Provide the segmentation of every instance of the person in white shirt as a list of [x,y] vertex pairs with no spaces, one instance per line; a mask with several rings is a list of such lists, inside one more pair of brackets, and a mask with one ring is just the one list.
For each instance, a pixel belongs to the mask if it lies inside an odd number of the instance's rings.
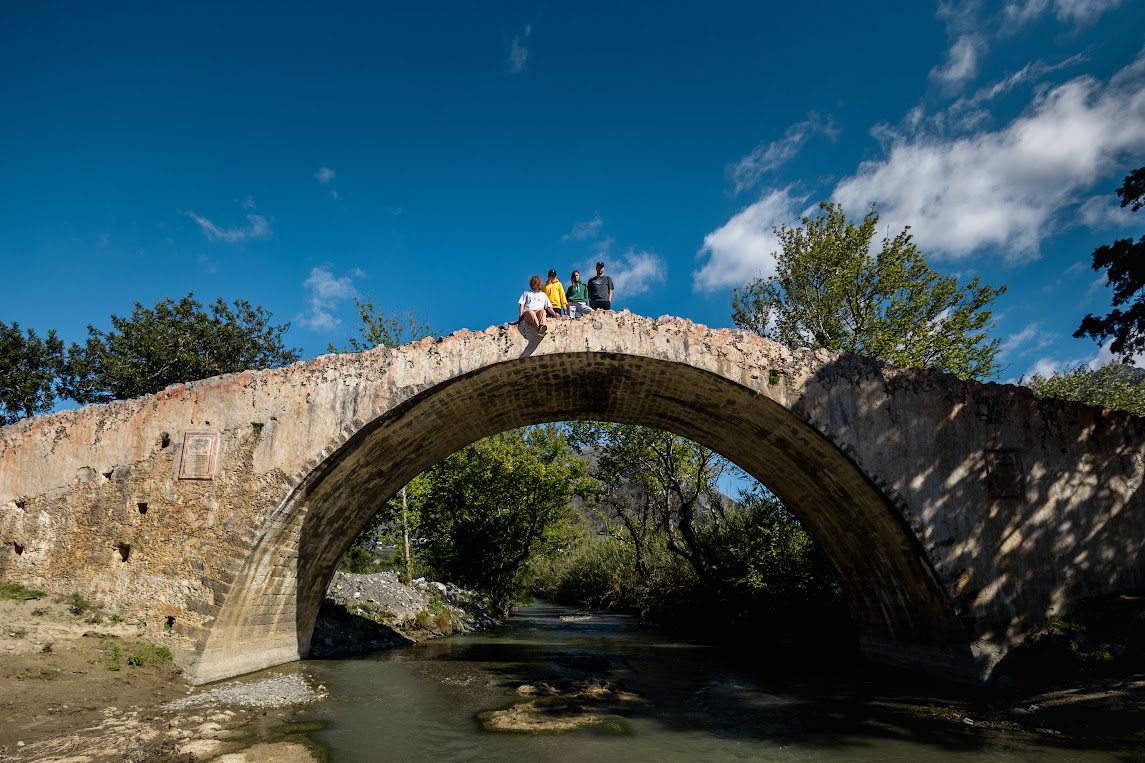
[[525,291],[519,299],[519,313],[518,324],[524,319],[537,330],[538,335],[543,338],[547,332],[546,313],[553,310],[550,299],[544,291],[544,283],[539,275],[532,275],[529,280],[530,289]]

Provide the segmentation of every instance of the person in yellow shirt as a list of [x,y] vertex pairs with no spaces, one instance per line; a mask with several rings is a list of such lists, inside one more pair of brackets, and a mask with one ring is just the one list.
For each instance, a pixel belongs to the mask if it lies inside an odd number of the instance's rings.
[[568,315],[568,303],[565,290],[562,284],[557,277],[557,271],[551,268],[548,272],[548,280],[544,286],[544,290],[550,300],[553,309],[558,315]]

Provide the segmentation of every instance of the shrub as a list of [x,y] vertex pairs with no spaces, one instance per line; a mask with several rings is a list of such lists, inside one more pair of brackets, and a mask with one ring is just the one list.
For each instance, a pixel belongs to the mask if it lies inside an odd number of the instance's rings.
[[150,664],[159,664],[172,661],[172,654],[168,648],[164,647],[159,647],[149,644],[136,644],[131,645],[132,653],[126,660],[127,664],[136,667],[140,667]]
[[373,554],[361,545],[355,544],[341,559],[338,569],[343,572],[358,574],[371,574],[379,572],[385,569],[385,565],[380,564]]
[[45,592],[28,588],[22,584],[18,583],[5,583],[0,585],[0,599],[25,600],[35,600],[43,598],[48,595]]

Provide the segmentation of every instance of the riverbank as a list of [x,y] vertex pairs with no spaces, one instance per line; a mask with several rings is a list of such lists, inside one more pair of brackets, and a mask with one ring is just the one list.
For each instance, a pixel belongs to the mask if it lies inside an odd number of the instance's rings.
[[[0,600],[0,678],[6,690],[0,695],[0,760],[81,762],[219,761],[223,763],[299,762],[321,759],[305,734],[314,726],[299,723],[298,714],[327,695],[309,660],[204,687],[191,687],[158,646],[146,642],[140,629],[75,602],[44,599]],[[1120,751],[1126,760],[1145,760],[1145,672],[1116,676],[1086,676],[1052,687],[984,691],[945,686],[913,677],[869,669],[836,677],[845,690],[830,701],[842,712],[840,723],[860,723],[943,743],[969,744],[975,739],[1038,740],[1062,747]],[[386,576],[340,576],[330,583],[330,600],[316,629],[315,645],[335,656],[367,651],[444,634],[487,627],[494,621],[480,609],[479,599],[454,587],[424,582],[408,587]],[[806,699],[819,705],[813,692]]]
[[[128,623],[79,598],[22,597],[17,588],[15,599],[0,599],[0,679],[5,689],[0,698],[0,759],[78,763],[185,761],[219,761],[223,763],[301,762],[319,760],[304,733],[309,727],[295,723],[296,712],[326,695],[325,689],[310,676],[305,660],[205,687],[192,687],[161,644],[151,643],[140,626]],[[453,586],[421,580],[404,587],[394,574],[350,575],[336,574],[316,626],[312,659],[339,657],[495,626],[478,595]]]

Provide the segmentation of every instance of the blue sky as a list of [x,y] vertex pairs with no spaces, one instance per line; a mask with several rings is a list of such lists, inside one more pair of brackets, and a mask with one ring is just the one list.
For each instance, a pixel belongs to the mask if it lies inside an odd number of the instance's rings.
[[109,315],[193,291],[202,300],[247,298],[292,324],[286,340],[311,358],[357,331],[354,295],[403,313],[412,308],[441,333],[513,320],[529,275],[555,267],[563,280],[602,257],[616,283],[616,305],[650,317],[673,313],[713,327],[730,326],[731,288],[772,269],[773,225],[792,222],[821,199],[836,199],[856,218],[877,202],[884,231],[910,225],[932,268],[1010,288],[995,306],[1007,380],[1102,357],[1098,345],[1070,337],[1086,312],[1104,313],[1110,295],[1089,261],[1094,246],[1142,232],[1144,217],[1119,209],[1113,192],[1131,169],[1145,164],[1145,3],[1132,0],[1016,0],[1008,3],[898,3],[894,12],[851,2],[650,4],[436,3],[414,7],[345,3],[8,3],[0,13],[0,255],[6,280],[0,319],[82,342],[88,322],[106,328]]

